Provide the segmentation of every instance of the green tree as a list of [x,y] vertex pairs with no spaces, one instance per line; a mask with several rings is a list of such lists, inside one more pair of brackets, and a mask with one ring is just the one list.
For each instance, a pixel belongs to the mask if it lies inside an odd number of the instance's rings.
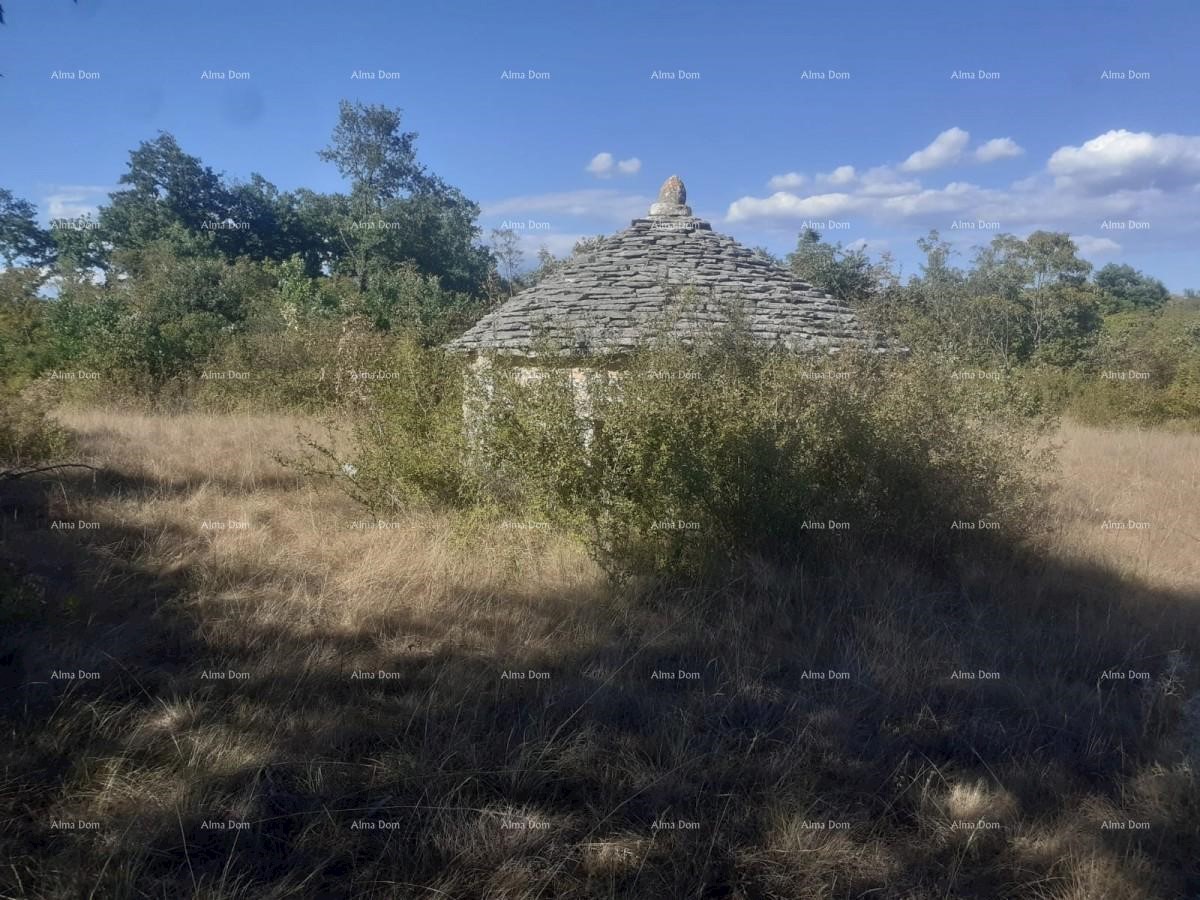
[[406,330],[423,346],[432,346],[443,343],[468,327],[481,311],[479,301],[470,295],[444,290],[437,276],[422,273],[412,262],[375,275],[367,292],[359,297],[358,310],[379,330]]
[[114,375],[124,375],[134,388],[154,395],[173,379],[195,375],[203,362],[224,340],[242,331],[249,315],[276,286],[273,275],[265,265],[245,258],[230,263],[215,255],[195,253],[175,235],[137,249],[117,252],[113,263],[128,275],[104,292],[102,301],[77,310],[72,323],[84,325],[83,352],[97,367]]
[[56,258],[55,267],[60,274],[68,274],[94,269],[103,269],[107,266],[109,247],[102,234],[98,221],[89,215],[69,220],[55,220],[51,222],[50,235],[55,246]]
[[15,197],[8,189],[0,189],[0,254],[8,266],[15,266],[18,262],[34,267],[49,265],[55,258],[55,246],[49,233],[36,223],[36,209],[31,202]]
[[416,158],[415,143],[418,136],[415,132],[400,132],[401,111],[380,105],[366,105],[342,100],[339,106],[339,120],[333,132],[331,144],[317,153],[322,160],[334,163],[340,174],[350,182],[355,199],[380,212],[388,201],[416,192],[426,185],[428,177]]
[[1060,232],[1049,232],[1040,230],[1032,233],[1025,239],[1022,254],[1029,267],[1032,289],[1037,289],[1050,284],[1064,284],[1083,285],[1093,265],[1078,257],[1078,248],[1068,234]]
[[223,227],[231,222],[232,200],[219,175],[197,158],[184,152],[171,134],[163,132],[153,140],[143,142],[131,153],[127,171],[118,180],[125,187],[111,195],[111,203],[100,211],[100,227],[116,251],[139,249],[172,236],[190,236],[189,244],[193,250],[198,246],[197,238],[203,235],[205,245],[215,253],[223,241],[217,237],[227,231]]
[[295,193],[283,192],[260,174],[253,172],[249,182],[228,187],[228,221],[238,227],[229,230],[223,245],[227,258],[246,256],[255,260],[271,260],[280,262],[299,256],[307,273],[314,276],[320,273],[321,261],[320,243],[312,220],[307,215],[303,197]]
[[1093,280],[1102,293],[1102,301],[1106,311],[1111,312],[1132,309],[1159,309],[1170,299],[1170,293],[1162,282],[1145,274],[1129,265],[1110,263],[1099,270]]
[[881,289],[884,274],[872,263],[863,248],[845,249],[841,243],[831,245],[823,241],[821,234],[812,228],[806,228],[799,238],[796,249],[786,257],[788,266],[799,278],[845,302],[856,303],[869,300]]
[[965,294],[966,279],[962,271],[951,264],[954,251],[949,243],[940,237],[940,233],[935,229],[916,241],[925,258],[918,273],[909,284],[909,300],[912,307],[930,317],[936,322],[948,323],[952,316],[954,304]]
[[106,361],[112,349],[112,340],[122,316],[127,312],[117,291],[78,275],[64,278],[60,284],[57,297],[46,305],[46,312],[51,333],[55,357],[63,363],[73,363],[85,368],[104,369],[110,368]]
[[[1000,347],[996,339],[1003,334],[1005,364],[1035,358],[1061,365],[1075,364],[1087,353],[1100,322],[1094,294],[1085,281],[1092,265],[1078,257],[1077,247],[1066,233],[1036,231],[1023,240],[1008,234],[996,235],[988,245],[977,250],[964,286],[969,297],[986,301],[976,321],[994,349]],[[1013,325],[1019,326],[1019,336],[1013,332]]]
[[1031,280],[1031,276],[1023,242],[1014,236],[1002,234],[996,236],[986,245],[976,249],[967,278],[967,289],[973,294],[979,296],[991,295],[1003,297],[1011,301],[1018,301]]
[[1086,303],[1082,292],[1092,265],[1077,256],[1077,247],[1066,233],[1034,231],[1017,250],[1030,275],[1026,293],[1030,338],[1033,354],[1044,356],[1050,343],[1056,344],[1061,353],[1064,323],[1072,324],[1093,321],[1098,324],[1098,318],[1081,310],[1073,314],[1067,308]]
[[185,254],[220,255],[230,262],[244,256],[254,260],[283,261],[299,254],[311,275],[320,271],[321,252],[312,217],[307,215],[303,196],[282,192],[257,172],[245,183],[231,185],[198,158],[183,151],[174,137],[166,132],[132,150],[127,172],[119,179],[124,188],[112,194],[111,203],[100,211],[99,227],[77,256],[101,262],[97,243],[117,251],[136,251],[164,240],[174,240]]
[[22,382],[51,366],[55,358],[52,336],[46,316],[47,303],[38,296],[38,290],[42,283],[42,277],[38,270],[31,268],[8,268],[0,272],[0,388]]
[[905,344],[923,353],[943,354],[964,362],[1004,367],[1019,353],[1023,339],[1022,319],[1023,309],[1015,297],[994,282],[972,284],[972,279],[977,277],[974,269],[963,270],[952,264],[955,250],[935,229],[916,241],[925,258],[918,272],[905,286],[892,288],[884,292],[885,320]]
[[385,212],[385,217],[401,226],[389,234],[389,258],[394,261],[410,260],[426,273],[438,277],[447,290],[477,293],[495,263],[487,248],[479,244],[480,230],[477,225],[479,207],[458,190],[447,185],[439,179],[432,179],[428,188],[405,199],[394,201]]
[[365,293],[374,274],[407,260],[440,279],[450,290],[477,291],[483,283],[492,264],[489,252],[477,244],[480,232],[476,224],[480,208],[457,190],[429,172],[415,158],[416,133],[400,131],[401,115],[399,110],[342,101],[331,144],[319,152],[319,157],[334,164],[352,188],[348,197],[332,197],[318,205],[333,241],[333,264],[337,271],[354,277]]
[[523,286],[520,281],[520,272],[524,257],[517,234],[512,228],[492,229],[490,249],[496,261],[498,273],[504,281],[509,297]]
[[539,248],[537,255],[537,265],[529,277],[530,284],[536,284],[557,271],[561,268],[562,262],[544,245]]

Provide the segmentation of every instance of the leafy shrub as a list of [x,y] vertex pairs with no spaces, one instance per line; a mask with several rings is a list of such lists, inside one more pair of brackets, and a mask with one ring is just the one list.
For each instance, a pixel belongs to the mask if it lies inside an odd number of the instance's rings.
[[1117,380],[1094,376],[1084,380],[1078,392],[1070,401],[1067,410],[1071,417],[1084,424],[1099,426],[1134,424],[1148,427],[1175,426],[1200,428],[1200,361],[1193,361],[1179,368],[1167,385],[1156,385],[1150,380]]
[[310,474],[334,479],[348,494],[374,511],[383,512],[416,505],[464,507],[479,499],[478,478],[469,462],[463,426],[462,363],[436,349],[425,348],[411,333],[396,340],[376,360],[376,373],[382,377],[364,382],[363,388],[370,391],[370,402],[360,407],[352,429],[353,452],[342,452],[331,435],[325,443],[306,437],[307,452],[300,458],[286,461]]
[[[788,560],[878,541],[900,551],[936,556],[960,544],[961,524],[987,522],[990,534],[1016,539],[1032,529],[1037,492],[1032,420],[1011,412],[1013,386],[961,380],[948,368],[878,355],[804,357],[757,349],[733,328],[702,348],[650,348],[605,374],[566,367],[527,371],[498,364],[479,390],[492,395],[486,402],[473,391],[467,399],[487,407],[463,434],[461,366],[436,352],[409,347],[403,356],[406,375],[383,397],[376,416],[357,430],[359,452],[351,464],[353,492],[373,508],[422,503],[487,506],[502,515],[549,521],[583,539],[595,557],[613,574],[649,573],[699,576],[750,554]],[[326,472],[336,474],[345,461],[330,452]]]
[[71,448],[69,433],[50,418],[47,412],[51,402],[49,394],[41,385],[34,385],[22,391],[0,387],[0,473],[24,469],[60,459]]
[[360,316],[340,321],[311,321],[289,328],[255,330],[229,337],[208,359],[199,375],[187,381],[186,392],[193,406],[214,411],[277,409],[313,412],[338,409],[358,416],[370,414],[383,394],[394,392],[394,384],[408,378],[410,357],[426,355],[420,330],[378,331]]
[[805,358],[723,343],[688,351],[662,349],[640,354],[612,377],[594,378],[588,399],[594,427],[581,426],[579,376],[553,375],[530,387],[506,378],[493,403],[492,425],[484,431],[487,463],[507,492],[501,501],[522,503],[585,538],[597,559],[613,573],[680,573],[698,575],[749,554],[786,560],[847,546],[882,542],[896,550],[933,556],[956,545],[957,523],[984,523],[1009,540],[1031,529],[1036,492],[1030,422],[1007,411],[1006,385],[957,380],[949,369],[873,355]]
[[297,326],[272,330],[257,330],[231,336],[206,360],[199,375],[188,380],[187,391],[193,406],[210,411],[297,410],[313,412],[331,407],[338,402],[339,373],[346,361],[338,354],[344,331],[336,322],[308,322]]
[[371,280],[367,291],[355,301],[356,311],[380,330],[402,329],[415,335],[424,346],[437,346],[467,329],[482,311],[479,301],[468,295],[445,290],[437,276],[424,274],[411,263],[375,275]]
[[51,365],[54,359],[45,309],[47,304],[36,295],[45,276],[37,270],[28,268],[10,268],[0,272],[0,381],[12,388],[28,381],[40,370]]
[[1078,380],[1078,389],[1068,405],[1068,413],[1087,424],[1104,425],[1127,421],[1152,427],[1176,422],[1200,426],[1200,309],[1179,303],[1154,312],[1124,312],[1107,317],[1091,371]]
[[158,400],[180,394],[180,382],[199,374],[206,359],[231,336],[242,331],[249,312],[274,290],[274,275],[264,266],[243,258],[231,264],[212,256],[186,254],[162,241],[121,256],[128,278],[113,278],[103,287],[80,281],[66,285],[50,314],[62,358],[77,367],[101,373],[93,387],[105,393],[99,399],[142,397]]

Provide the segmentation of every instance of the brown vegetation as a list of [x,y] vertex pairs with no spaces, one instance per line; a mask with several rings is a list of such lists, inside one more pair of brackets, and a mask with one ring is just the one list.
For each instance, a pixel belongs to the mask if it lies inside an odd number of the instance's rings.
[[[1048,545],[1040,554],[965,556],[956,569],[931,574],[901,558],[847,559],[835,575],[752,564],[714,590],[612,588],[578,547],[534,522],[487,523],[427,513],[379,523],[331,488],[314,487],[271,458],[293,447],[298,418],[72,412],[61,414],[100,473],[57,472],[13,486],[3,499],[0,556],[4,726],[0,887],[6,896],[411,897],[968,897],[1141,898],[1191,895],[1200,889],[1200,702],[1198,698],[1200,437],[1067,427]],[[95,529],[57,530],[52,522],[97,522]],[[55,679],[53,672],[98,672],[96,679]],[[1149,522],[1149,528],[1103,528],[1105,522]]]
[[[1068,426],[1062,434],[1060,460],[1062,471],[1054,552],[1061,556],[1088,559],[1163,587],[1195,590],[1200,584],[1200,435],[1134,428],[1108,429]],[[1124,522],[1124,529],[1096,527],[1097,522]],[[1129,521],[1149,524],[1147,528],[1129,529]]]

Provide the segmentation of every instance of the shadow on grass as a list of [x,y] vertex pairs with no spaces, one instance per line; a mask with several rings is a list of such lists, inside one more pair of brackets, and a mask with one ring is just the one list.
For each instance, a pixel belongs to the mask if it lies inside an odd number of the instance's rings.
[[[2,501],[4,766],[0,885],[8,896],[415,897],[815,897],[1072,896],[1087,865],[1106,873],[1105,896],[1183,896],[1199,891],[1200,806],[1185,701],[1196,695],[1200,597],[1156,590],[1097,568],[988,551],[934,576],[901,559],[845,557],[833,575],[752,568],[722,589],[618,594],[600,585],[577,596],[456,586],[432,610],[399,601],[346,627],[299,615],[289,621],[195,595],[198,571],[151,569],[130,552],[146,535],[115,521],[79,534],[48,529],[53,492],[94,499],[132,486],[110,474],[23,484]],[[270,579],[258,568],[225,573],[227,581]],[[194,536],[181,529],[156,538],[181,545]]]

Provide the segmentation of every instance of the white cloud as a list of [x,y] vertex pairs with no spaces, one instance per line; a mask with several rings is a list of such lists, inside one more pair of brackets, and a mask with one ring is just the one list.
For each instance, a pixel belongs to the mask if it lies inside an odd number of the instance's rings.
[[920,183],[915,180],[901,180],[890,166],[878,166],[867,170],[860,178],[859,193],[865,196],[873,196],[886,197],[913,193],[921,189]]
[[952,164],[958,160],[969,141],[969,133],[956,127],[941,132],[928,146],[910,155],[901,166],[902,170],[908,172],[920,172],[942,167]]
[[518,246],[523,254],[523,269],[527,270],[536,268],[538,252],[544,247],[557,257],[561,258],[569,255],[577,241],[587,237],[594,237],[595,233],[589,234],[578,232],[561,232],[539,233],[517,232]]
[[53,188],[52,193],[45,196],[44,201],[48,219],[70,219],[96,215],[100,205],[114,189],[109,187],[81,185],[60,185]]
[[1101,192],[1121,188],[1136,190],[1150,188],[1169,189],[1200,184],[1200,136],[1186,136],[1168,133],[1158,135],[1121,129],[1109,131],[1078,146],[1064,146],[1055,151],[1048,161],[1047,169],[1060,187],[1091,192]]
[[604,178],[610,177],[615,172],[622,174],[634,174],[641,170],[641,161],[636,156],[625,160],[617,161],[612,153],[602,152],[596,154],[585,168],[585,171],[597,177]]
[[977,186],[961,182],[953,182],[941,189],[927,189],[908,194],[886,198],[881,202],[884,211],[897,213],[906,218],[932,214],[943,214],[963,212],[970,208],[973,203],[980,200],[982,192]]
[[605,188],[594,188],[565,192],[517,196],[503,199],[483,205],[482,213],[483,217],[542,215],[574,216],[613,220],[630,219],[646,214],[652,200],[641,195]]
[[[858,176],[854,167],[850,165],[838,166],[833,172],[818,174],[815,179],[816,184],[825,187],[844,187],[855,182]],[[791,191],[805,186],[811,182],[807,175],[796,172],[790,172],[785,174],[773,176],[768,182],[768,188],[777,191]]]
[[745,197],[733,202],[727,211],[726,219],[731,222],[764,219],[816,218],[846,213],[857,208],[860,203],[858,199],[847,193],[833,193],[814,195],[802,198],[794,194],[780,191],[764,199]]
[[850,165],[844,165],[836,168],[832,173],[820,175],[821,180],[830,185],[846,185],[852,183],[856,180],[857,175],[854,167]]
[[586,171],[599,177],[606,177],[611,174],[615,162],[613,154],[606,152],[602,152],[596,154],[585,168]]
[[1082,255],[1091,257],[1108,255],[1121,251],[1121,245],[1109,238],[1083,234],[1081,235],[1072,235],[1071,239],[1076,245]]
[[1039,174],[1035,174],[1026,178],[1015,180],[1011,186],[1012,190],[1020,192],[1031,192],[1039,190],[1045,186],[1046,179]]
[[[1042,228],[1080,235],[1081,246],[1094,255],[1113,253],[1150,238],[1175,245],[1200,244],[1200,136],[1142,135],[1114,130],[1076,147],[1064,147],[1051,156],[1045,165],[1007,184],[991,186],[963,181],[923,184],[934,176],[915,177],[885,165],[855,169],[855,178],[836,190],[826,186],[832,174],[821,176],[795,190],[781,190],[764,197],[744,196],[727,206],[725,222],[769,227],[797,227],[804,219],[853,218],[856,230],[871,225],[920,229],[937,228],[950,235],[955,220],[988,223],[960,233],[977,241],[999,232],[1019,234]],[[972,159],[1013,151],[1008,139],[1000,138],[973,148]],[[1138,222],[1138,236],[1107,235],[1108,221]],[[946,159],[954,151],[940,135],[939,140]]]
[[985,163],[1007,158],[1019,156],[1026,151],[1009,137],[992,139],[977,147],[974,153],[975,159],[979,162]]
[[886,238],[859,238],[850,242],[846,245],[848,249],[860,250],[864,250],[870,253],[878,253],[886,251],[890,249],[891,241]]
[[790,172],[785,174],[773,176],[767,184],[770,189],[778,191],[783,190],[790,190],[798,188],[809,182],[807,176],[796,172]]

